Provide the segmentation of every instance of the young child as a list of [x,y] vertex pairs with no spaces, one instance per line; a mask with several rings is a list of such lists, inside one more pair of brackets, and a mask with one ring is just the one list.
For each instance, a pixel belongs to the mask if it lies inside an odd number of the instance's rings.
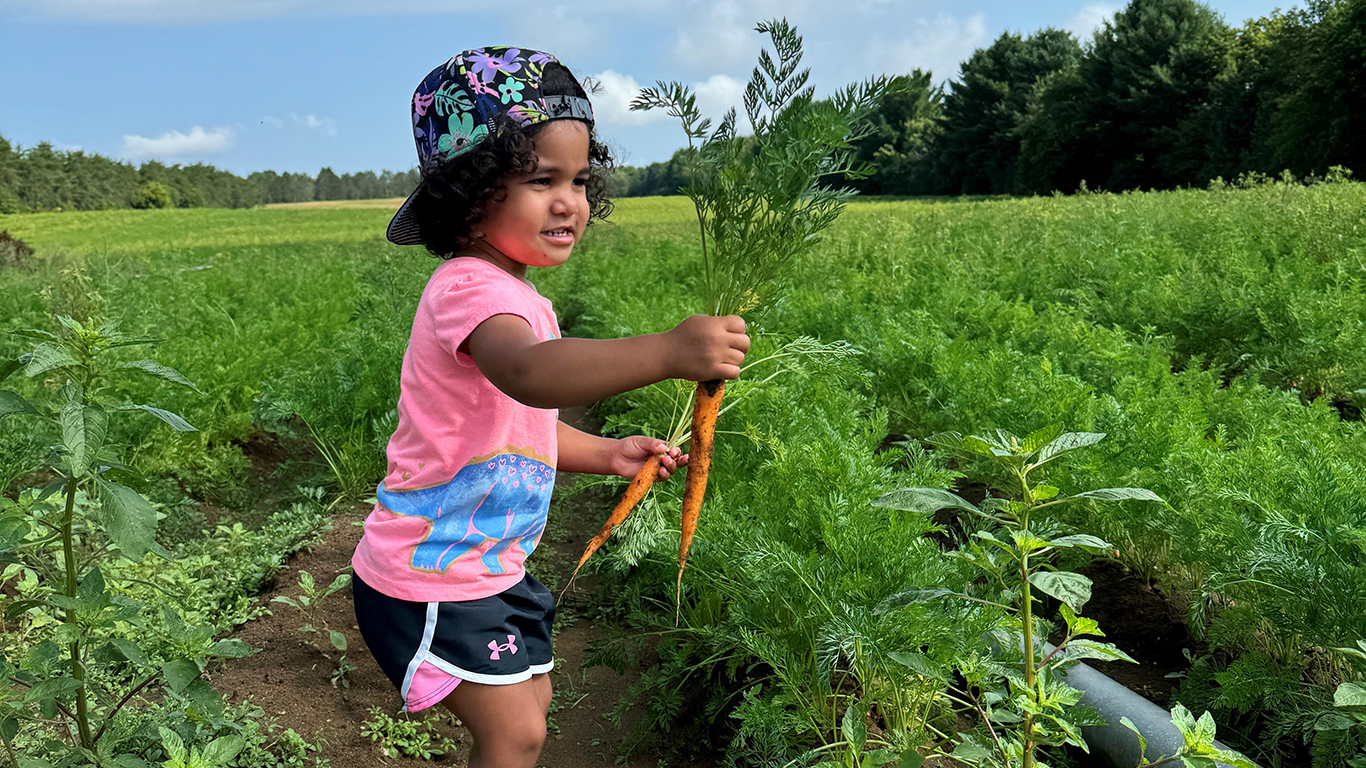
[[387,447],[388,469],[353,559],[355,611],[367,645],[412,712],[441,703],[455,713],[474,734],[471,768],[534,766],[545,737],[545,719],[551,696],[553,596],[522,567],[542,535],[556,471],[633,476],[654,454],[662,454],[661,480],[688,460],[658,439],[636,436],[615,440],[589,435],[557,420],[557,408],[584,404],[666,379],[735,379],[750,342],[740,317],[691,316],[665,333],[610,340],[561,339],[552,305],[526,279],[527,268],[563,265],[591,219],[603,219],[611,208],[603,193],[612,157],[595,135],[588,96],[568,69],[544,52],[491,46],[463,52],[427,75],[413,95],[412,116],[423,181],[391,221],[387,238],[398,245],[421,244],[443,259],[423,291],[402,365],[398,425]]

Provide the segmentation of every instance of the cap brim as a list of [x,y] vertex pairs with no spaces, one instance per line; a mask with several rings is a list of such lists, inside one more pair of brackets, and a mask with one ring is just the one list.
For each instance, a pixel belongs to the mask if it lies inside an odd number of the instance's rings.
[[386,233],[387,240],[397,245],[419,245],[424,244],[420,234],[413,208],[414,201],[423,188],[424,179],[417,186],[404,202],[389,224]]

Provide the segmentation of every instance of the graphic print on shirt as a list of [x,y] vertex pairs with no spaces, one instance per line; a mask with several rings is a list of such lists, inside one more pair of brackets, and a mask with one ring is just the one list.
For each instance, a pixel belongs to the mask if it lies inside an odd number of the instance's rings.
[[452,480],[437,486],[409,491],[389,491],[381,483],[377,499],[384,508],[397,515],[428,518],[432,524],[426,538],[415,546],[410,563],[414,570],[441,573],[467,554],[483,549],[479,559],[488,575],[501,575],[507,572],[500,558],[512,547],[517,546],[525,556],[532,554],[543,531],[556,470],[529,450],[507,446],[498,453],[473,459],[460,470]]

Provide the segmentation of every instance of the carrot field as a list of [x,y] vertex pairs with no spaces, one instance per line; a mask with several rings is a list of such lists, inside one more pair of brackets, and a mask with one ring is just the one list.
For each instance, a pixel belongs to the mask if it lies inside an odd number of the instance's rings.
[[[984,691],[1002,660],[1010,596],[962,557],[990,526],[959,508],[929,513],[876,502],[899,487],[945,488],[968,500],[1022,501],[998,465],[946,450],[943,435],[1103,433],[1105,437],[1036,471],[1052,492],[1144,487],[1165,501],[1084,502],[1055,508],[1053,533],[1099,537],[1107,546],[1057,554],[1053,563],[1092,582],[1085,614],[1137,663],[1101,666],[1158,705],[1213,713],[1221,740],[1265,766],[1366,766],[1366,701],[1354,700],[1366,668],[1366,282],[1366,183],[1339,183],[990,200],[870,200],[854,202],[816,248],[787,267],[783,300],[747,318],[756,345],[719,421],[708,497],[675,606],[681,482],[660,482],[587,567],[569,596],[576,614],[593,623],[583,663],[631,675],[598,709],[622,719],[620,749],[666,762],[737,766],[879,765],[914,751],[949,765],[975,762],[967,748],[994,730],[949,696]],[[162,727],[196,750],[233,738],[235,766],[364,765],[391,744],[422,741],[395,721],[397,692],[385,707],[299,733],[287,710],[225,690],[269,608],[294,632],[296,609],[269,597],[309,594],[289,567],[294,552],[359,519],[385,468],[383,448],[395,422],[399,365],[420,291],[436,260],[383,241],[389,208],[308,208],[69,212],[0,216],[0,226],[33,250],[0,243],[0,359],[16,359],[42,340],[12,332],[76,333],[55,318],[117,322],[119,333],[160,339],[154,346],[108,350],[111,361],[154,358],[195,385],[149,375],[108,381],[108,398],[175,411],[196,430],[178,431],[145,413],[111,416],[105,444],[157,512],[156,545],[137,560],[115,557],[101,532],[101,500],[74,495],[79,561],[100,567],[100,610],[51,601],[61,552],[46,549],[62,495],[43,495],[62,425],[15,411],[0,419],[0,617],[0,761],[24,768],[64,764],[74,688],[64,650],[76,637],[58,607],[81,611],[86,685],[113,750],[151,766],[170,760]],[[663,331],[695,311],[699,254],[693,205],[681,197],[619,200],[608,224],[594,226],[566,266],[531,271],[569,336],[608,337]],[[612,435],[668,433],[681,386],[668,382],[591,405],[589,423]],[[568,564],[611,509],[613,490],[580,478],[558,490],[550,528],[565,537]],[[315,662],[313,696],[346,698],[362,646],[298,632]],[[19,368],[0,387],[61,411],[61,381]],[[527,562],[554,589],[566,570],[548,546]],[[1054,640],[1067,631],[1055,599],[1041,617]],[[325,745],[351,739],[372,752],[343,759]],[[557,697],[567,723],[577,702],[563,684]],[[891,601],[911,589],[935,599]],[[788,364],[790,349],[821,350]],[[339,573],[318,573],[318,593]]]

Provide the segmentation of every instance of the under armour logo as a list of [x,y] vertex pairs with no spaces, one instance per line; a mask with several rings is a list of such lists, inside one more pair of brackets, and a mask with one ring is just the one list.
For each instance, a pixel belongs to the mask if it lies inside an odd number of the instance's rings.
[[515,655],[518,649],[515,644],[515,635],[507,635],[508,643],[499,645],[496,641],[490,641],[488,646],[491,650],[490,660],[500,660],[500,653],[505,651]]

